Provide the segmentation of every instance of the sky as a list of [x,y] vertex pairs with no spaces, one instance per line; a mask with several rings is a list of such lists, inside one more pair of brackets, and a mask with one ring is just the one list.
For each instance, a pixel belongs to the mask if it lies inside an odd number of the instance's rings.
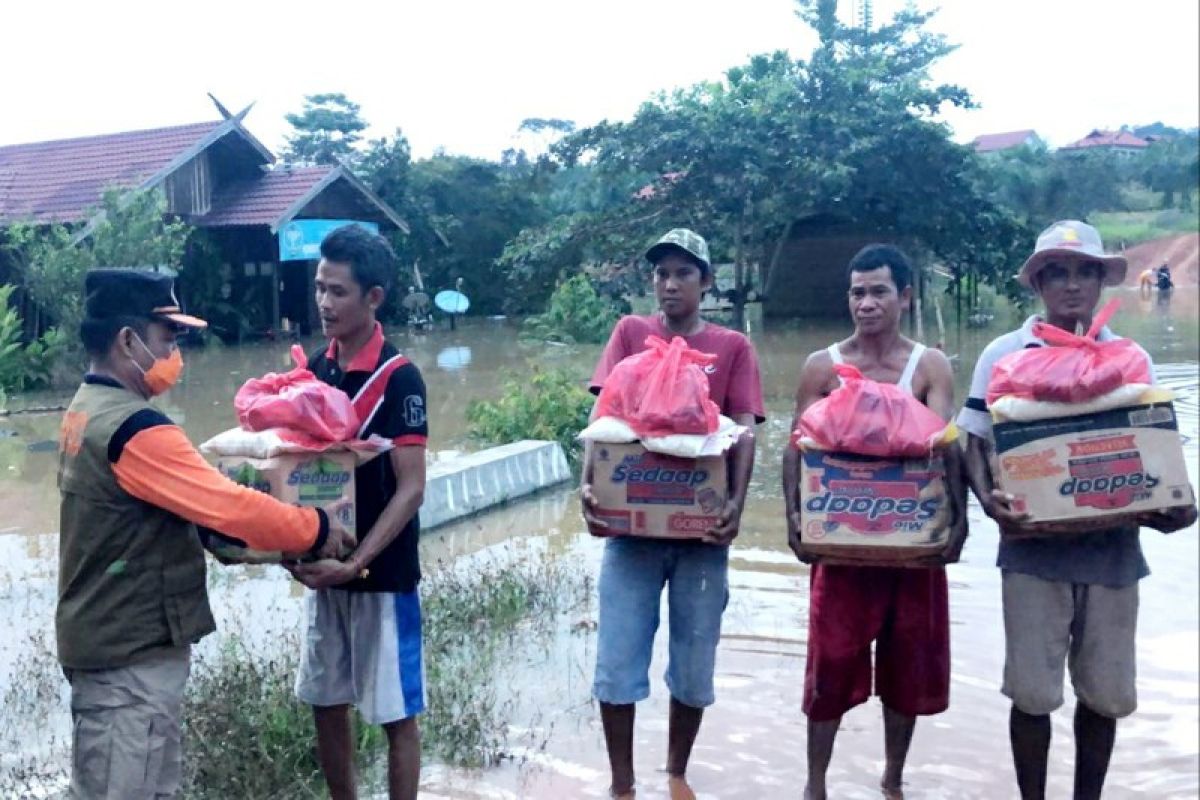
[[[219,118],[206,93],[211,91],[232,111],[256,102],[245,124],[266,145],[279,153],[289,130],[283,115],[300,110],[306,93],[343,92],[360,105],[372,138],[403,130],[418,157],[437,151],[491,158],[522,140],[515,133],[525,117],[556,117],[587,125],[603,119],[628,119],[653,93],[716,78],[754,54],[784,48],[800,58],[811,52],[816,36],[795,16],[793,0],[608,0],[586,3],[570,0],[325,1],[217,0],[189,4],[132,0],[5,0],[5,43],[0,49],[0,145],[190,123]],[[956,140],[967,142],[978,134],[1032,128],[1053,145],[1065,144],[1096,128],[1161,121],[1184,128],[1200,125],[1200,4],[1193,0],[945,0],[930,26],[961,46],[935,67],[934,78],[970,89],[980,109],[947,113]],[[904,0],[875,0],[876,21],[890,16]],[[841,0],[848,17],[852,0]]]

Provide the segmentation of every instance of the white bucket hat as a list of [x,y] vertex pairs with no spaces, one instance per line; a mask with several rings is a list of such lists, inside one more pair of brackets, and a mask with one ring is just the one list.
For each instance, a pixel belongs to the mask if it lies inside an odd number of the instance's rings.
[[1105,268],[1104,284],[1111,286],[1123,284],[1127,269],[1127,261],[1124,256],[1105,254],[1100,235],[1094,226],[1075,220],[1064,220],[1053,223],[1038,236],[1034,252],[1020,269],[1016,279],[1023,285],[1033,289],[1033,278],[1047,263],[1063,259],[1093,260],[1102,263]]

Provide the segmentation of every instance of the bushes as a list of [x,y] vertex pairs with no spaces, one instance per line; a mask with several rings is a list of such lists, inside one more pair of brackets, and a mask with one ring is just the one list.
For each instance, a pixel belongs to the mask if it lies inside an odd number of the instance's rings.
[[3,285],[0,289],[0,407],[6,393],[38,388],[50,384],[54,365],[66,349],[66,337],[56,328],[50,329],[38,339],[26,345],[22,345],[23,324],[20,315],[8,305],[15,286]]
[[566,369],[543,369],[535,365],[531,375],[511,375],[505,379],[499,399],[492,401],[474,401],[466,408],[471,437],[492,444],[503,444],[524,439],[533,439],[558,441],[572,466],[578,466],[583,449],[574,437],[587,426],[594,399],[579,380]]
[[577,275],[558,285],[551,296],[546,312],[526,319],[523,335],[537,339],[567,343],[602,343],[606,341],[619,316],[611,302],[597,294],[589,278],[584,275]]

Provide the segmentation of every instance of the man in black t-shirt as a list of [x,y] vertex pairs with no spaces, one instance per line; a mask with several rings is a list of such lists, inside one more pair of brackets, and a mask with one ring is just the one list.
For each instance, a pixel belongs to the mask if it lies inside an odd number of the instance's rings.
[[333,800],[355,797],[354,746],[348,708],[353,703],[366,722],[384,726],[388,740],[389,797],[395,800],[416,798],[420,768],[420,739],[415,717],[425,708],[419,599],[418,510],[424,493],[427,428],[425,390],[420,371],[385,340],[375,316],[386,295],[389,277],[395,273],[395,258],[385,239],[352,224],[331,232],[323,242],[316,277],[316,300],[329,346],[309,356],[309,368],[320,379],[343,390],[353,401],[361,423],[360,438],[376,435],[392,441],[394,449],[361,465],[355,472],[357,549],[342,561],[330,559],[290,568],[294,576],[312,590],[306,598],[307,633],[296,689],[297,697],[314,708],[319,760]]

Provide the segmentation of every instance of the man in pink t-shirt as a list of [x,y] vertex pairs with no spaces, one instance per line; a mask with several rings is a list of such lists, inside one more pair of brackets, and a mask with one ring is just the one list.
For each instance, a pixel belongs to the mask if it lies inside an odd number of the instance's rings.
[[[635,703],[649,696],[648,674],[663,587],[668,586],[669,624],[669,661],[665,679],[671,694],[667,769],[671,800],[695,800],[684,774],[705,707],[714,703],[713,675],[722,614],[728,599],[728,547],[737,535],[754,459],[754,437],[746,434],[729,451],[730,498],[717,523],[701,541],[614,537],[607,540],[599,581],[599,619],[594,694],[599,702],[612,775],[611,792],[615,798],[632,798],[634,781],[633,747]],[[645,349],[646,336],[683,337],[691,348],[718,356],[706,370],[712,399],[723,414],[748,427],[764,420],[760,375],[754,347],[743,334],[704,321],[699,312],[700,300],[714,282],[707,244],[699,235],[684,228],[668,232],[645,255],[654,266],[654,288],[660,311],[652,316],[624,316],[616,326],[591,379],[591,390],[597,393],[616,363]],[[589,449],[581,489],[584,517],[593,533],[608,526],[594,515]]]

